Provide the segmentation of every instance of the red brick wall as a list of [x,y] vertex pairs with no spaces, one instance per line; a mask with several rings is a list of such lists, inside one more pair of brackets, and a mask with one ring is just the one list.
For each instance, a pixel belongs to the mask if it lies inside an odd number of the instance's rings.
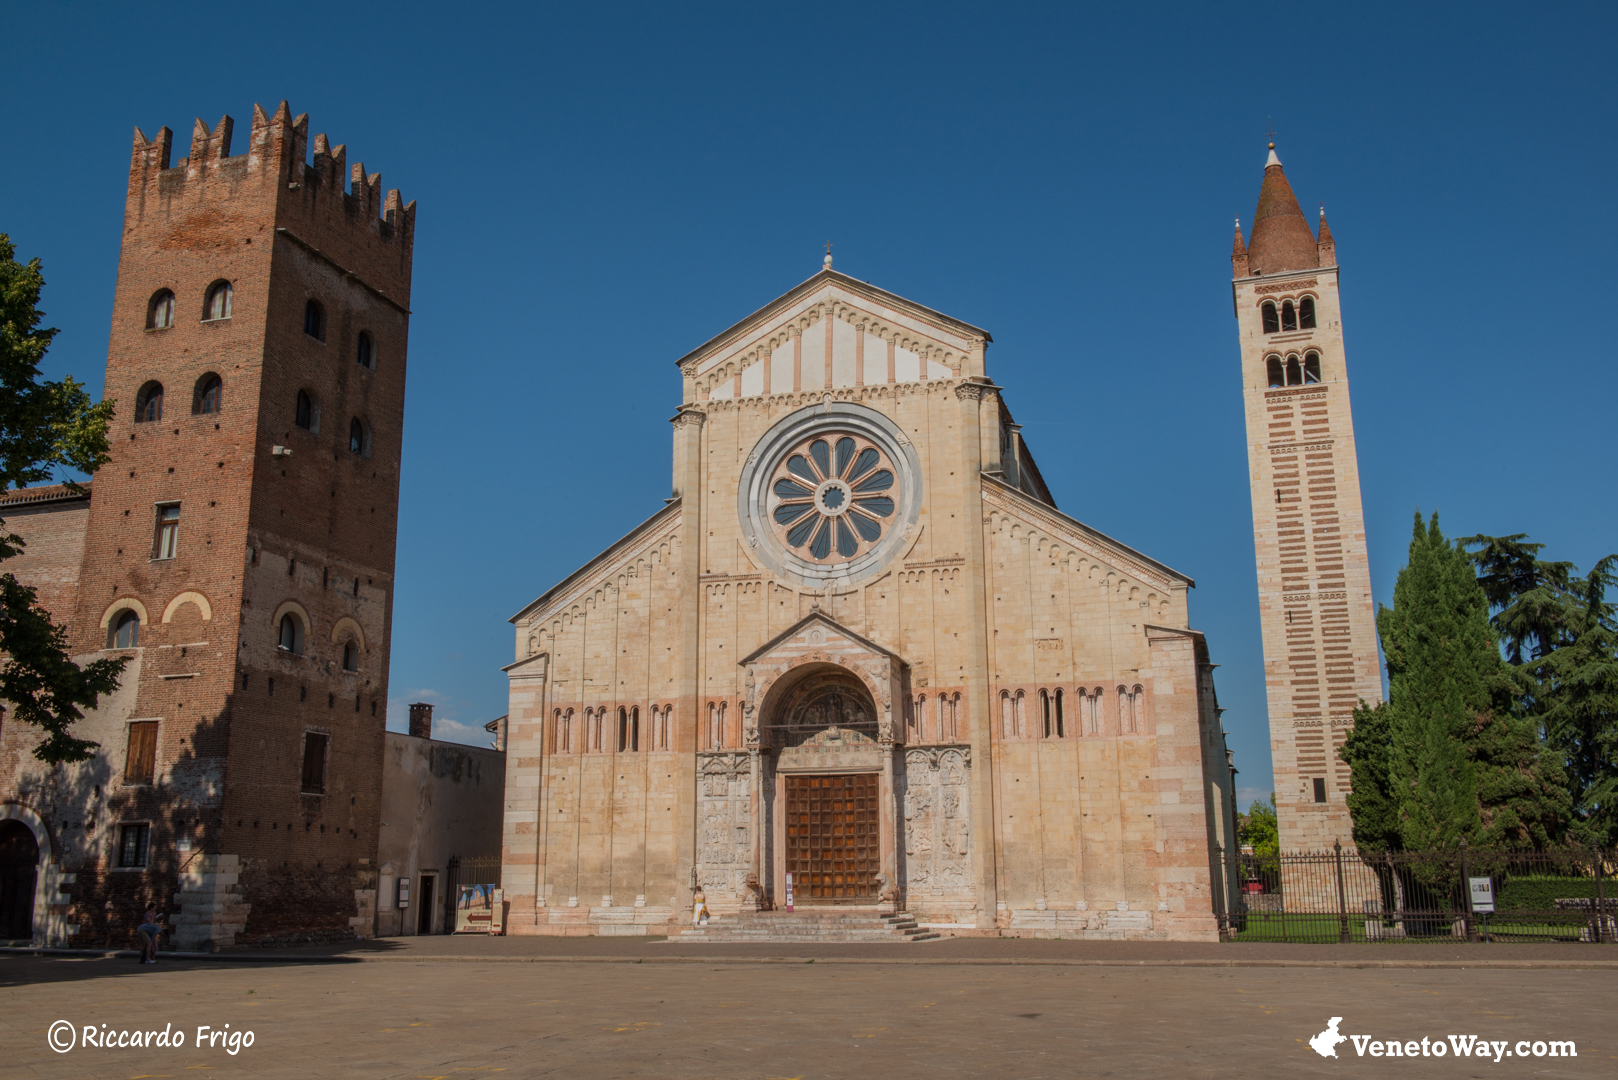
[[58,625],[70,625],[74,617],[90,502],[88,496],[74,497],[61,486],[10,492],[0,499],[0,531],[22,537],[26,544],[21,554],[5,561],[3,571],[14,575],[20,583],[35,589],[37,602],[51,613]]
[[[256,109],[245,155],[229,157],[230,123],[193,133],[192,154],[170,169],[168,132],[134,147],[109,349],[105,393],[119,402],[110,433],[112,461],[95,475],[72,636],[79,653],[104,647],[103,614],[119,597],[137,597],[148,612],[133,716],[161,719],[160,756],[180,770],[172,783],[119,791],[102,824],[121,816],[153,820],[154,867],[186,832],[201,851],[242,855],[244,898],[253,906],[242,942],[346,935],[356,911],[355,889],[374,886],[393,582],[414,209],[365,180],[344,192],[344,162],[317,140],[314,165],[305,164],[308,124],[282,107],[272,118]],[[301,793],[303,738],[309,728],[329,735],[325,795]],[[310,622],[301,657],[276,649],[275,610],[286,601],[297,603]],[[156,505],[181,503],[179,552],[172,560],[153,559]],[[87,934],[105,920],[90,909],[106,900],[88,863],[74,914]],[[134,405],[141,386],[155,378],[166,387],[162,420],[137,423]],[[192,414],[194,387],[210,372],[223,378],[223,407],[213,415]],[[232,318],[202,321],[205,293],[219,279],[234,285]],[[146,329],[149,301],[163,287],[177,297],[172,329]],[[319,433],[293,425],[299,388],[321,401]],[[326,310],[325,342],[303,334],[304,304],[314,297]],[[371,428],[369,455],[349,453],[349,419],[358,416]],[[344,672],[339,627],[363,642],[357,672]],[[213,618],[187,603],[164,624],[164,608],[183,591],[205,595]],[[376,370],[356,364],[357,335],[364,329],[376,340]]]

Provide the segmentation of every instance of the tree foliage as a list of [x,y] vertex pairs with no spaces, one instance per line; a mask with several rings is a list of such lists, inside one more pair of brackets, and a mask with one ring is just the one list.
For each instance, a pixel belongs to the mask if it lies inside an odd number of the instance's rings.
[[1268,804],[1257,799],[1252,802],[1247,813],[1238,816],[1238,839],[1241,844],[1252,846],[1255,856],[1270,857],[1277,855],[1279,847],[1278,821],[1273,792]]
[[1571,805],[1556,755],[1542,753],[1536,724],[1521,705],[1528,683],[1504,660],[1490,615],[1490,600],[1463,547],[1444,538],[1436,512],[1426,525],[1417,513],[1406,567],[1398,575],[1392,608],[1380,607],[1376,620],[1389,675],[1389,698],[1383,705],[1356,710],[1356,727],[1340,753],[1350,766],[1354,791],[1349,802],[1356,842],[1362,848],[1434,849],[1469,843],[1543,848],[1561,840]]
[[1523,710],[1564,765],[1573,808],[1572,838],[1581,843],[1607,845],[1618,842],[1618,664],[1618,620],[1607,594],[1618,582],[1618,556],[1607,555],[1582,577],[1572,563],[1540,559],[1543,545],[1529,541],[1525,533],[1499,537],[1480,535],[1463,539],[1488,599],[1506,658],[1524,682]]
[[[57,330],[42,327],[38,303],[44,282],[39,259],[19,264],[9,236],[0,232],[0,492],[50,479],[61,467],[91,474],[108,459],[107,425],[114,405],[109,399],[93,404],[81,384],[68,377],[56,382],[40,380],[40,365]],[[98,659],[81,668],[71,660],[65,632],[38,603],[34,590],[19,583],[11,572],[0,574],[0,697],[12,703],[16,719],[40,727],[45,737],[33,751],[36,758],[50,764],[86,760],[98,745],[71,735],[70,726],[116,686],[126,660]],[[22,538],[6,531],[0,520],[0,560],[13,558],[25,547]]]

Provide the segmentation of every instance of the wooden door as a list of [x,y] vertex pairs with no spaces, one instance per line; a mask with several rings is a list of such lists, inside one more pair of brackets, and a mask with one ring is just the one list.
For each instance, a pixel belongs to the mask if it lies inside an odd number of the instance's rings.
[[793,874],[795,901],[800,903],[873,902],[877,899],[877,876],[880,865],[877,773],[828,776],[787,776],[786,869]]

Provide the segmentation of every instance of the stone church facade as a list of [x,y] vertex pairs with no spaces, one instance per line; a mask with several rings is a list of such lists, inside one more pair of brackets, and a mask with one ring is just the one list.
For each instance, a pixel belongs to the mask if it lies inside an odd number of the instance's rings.
[[1233,899],[1234,797],[1206,642],[1188,621],[1189,578],[1058,511],[986,362],[988,332],[832,270],[822,271],[678,361],[684,391],[673,424],[673,497],[656,514],[513,617],[503,877],[510,934],[663,934],[687,922],[698,886],[715,913],[838,904],[907,912],[958,933],[1210,940]]

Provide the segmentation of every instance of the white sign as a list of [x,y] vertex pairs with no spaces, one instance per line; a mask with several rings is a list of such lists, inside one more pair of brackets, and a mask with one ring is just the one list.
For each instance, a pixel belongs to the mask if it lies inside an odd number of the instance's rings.
[[1473,913],[1491,913],[1495,910],[1492,885],[1492,879],[1488,877],[1473,877],[1469,879],[1471,904]]
[[410,899],[410,878],[403,877],[398,879],[397,884],[397,906],[401,909],[405,909],[409,907]]

